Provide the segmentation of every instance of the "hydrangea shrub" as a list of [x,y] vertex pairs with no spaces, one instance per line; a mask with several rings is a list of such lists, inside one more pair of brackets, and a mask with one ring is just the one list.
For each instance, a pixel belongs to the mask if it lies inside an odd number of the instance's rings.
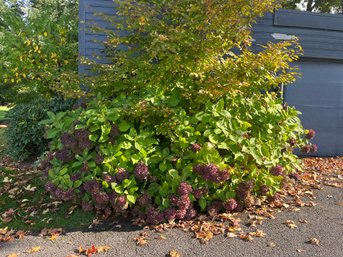
[[300,167],[297,158],[293,153],[294,148],[314,147],[307,142],[314,132],[303,129],[297,116],[299,112],[292,108],[284,108],[281,100],[276,99],[274,94],[266,94],[250,98],[240,97],[220,99],[216,104],[208,102],[205,109],[191,116],[180,109],[178,117],[173,117],[178,124],[167,133],[158,132],[158,127],[149,127],[127,119],[125,112],[125,99],[118,99],[111,101],[94,100],[88,104],[88,108],[54,114],[50,113],[50,119],[43,121],[48,127],[47,135],[51,140],[51,151],[41,167],[48,178],[46,189],[57,198],[64,200],[77,200],[85,211],[100,210],[106,213],[129,211],[152,224],[179,219],[191,219],[199,212],[216,213],[222,211],[231,211],[251,207],[257,198],[264,199],[278,191],[284,178],[293,176]]

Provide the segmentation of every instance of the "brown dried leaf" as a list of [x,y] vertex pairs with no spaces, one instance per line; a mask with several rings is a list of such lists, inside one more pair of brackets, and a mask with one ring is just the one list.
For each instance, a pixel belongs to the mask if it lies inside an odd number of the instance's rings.
[[136,242],[137,247],[138,246],[142,246],[147,244],[148,243],[146,239],[146,237],[136,237],[132,239]]
[[239,235],[239,238],[245,241],[252,241],[254,239],[252,234],[250,233],[246,233],[248,234],[243,234]]
[[320,242],[320,240],[316,238],[313,237],[309,238],[309,240],[307,242],[313,245],[319,246]]
[[293,220],[285,220],[287,221],[283,224],[286,224],[289,228],[294,229],[298,227]]

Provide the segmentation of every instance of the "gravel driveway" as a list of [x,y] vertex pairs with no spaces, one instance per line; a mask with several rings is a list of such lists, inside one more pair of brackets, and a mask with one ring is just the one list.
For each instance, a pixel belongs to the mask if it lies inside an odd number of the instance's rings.
[[[75,231],[61,235],[53,241],[38,236],[28,236],[21,240],[5,243],[0,243],[0,257],[15,253],[19,256],[63,257],[77,255],[75,251],[79,246],[88,247],[93,244],[97,246],[105,245],[111,247],[107,252],[94,254],[95,257],[108,256],[124,257],[147,256],[169,256],[170,251],[174,249],[183,256],[233,256],[237,257],[250,256],[256,257],[261,256],[314,256],[337,257],[343,256],[343,190],[339,188],[328,187],[324,186],[322,190],[315,191],[317,205],[313,207],[303,207],[298,212],[285,211],[278,213],[275,219],[267,219],[259,228],[266,233],[265,237],[257,238],[249,242],[236,238],[228,238],[223,235],[216,236],[206,244],[202,244],[189,233],[176,229],[172,229],[162,234],[167,239],[160,239],[161,234],[133,226],[126,222],[122,223],[121,227],[116,224],[108,224],[103,228],[97,228],[101,231]],[[149,234],[148,244],[141,246],[137,246],[133,238],[137,237],[143,230]],[[293,220],[298,227],[292,229],[284,224],[286,220]],[[320,240],[319,245],[311,244],[307,242],[311,237]],[[33,253],[24,253],[30,249],[40,245],[40,251]]]

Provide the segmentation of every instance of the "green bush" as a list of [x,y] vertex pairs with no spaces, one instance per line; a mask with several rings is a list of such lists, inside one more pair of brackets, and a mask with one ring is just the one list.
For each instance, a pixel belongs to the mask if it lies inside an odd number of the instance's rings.
[[115,100],[111,102],[95,100],[89,104],[86,110],[79,109],[71,112],[49,113],[49,118],[41,123],[48,126],[47,138],[52,139],[49,157],[41,164],[48,178],[47,189],[56,197],[63,200],[78,199],[85,210],[97,209],[109,213],[113,211],[119,213],[127,209],[146,219],[148,223],[158,223],[166,220],[191,218],[198,212],[217,212],[225,209],[229,211],[252,206],[258,198],[265,199],[265,196],[271,196],[280,189],[281,183],[286,176],[293,176],[300,167],[296,157],[292,152],[294,148],[301,148],[309,143],[298,118],[298,110],[282,106],[282,101],[272,94],[267,94],[245,98],[239,96],[232,98],[222,98],[215,104],[208,102],[205,109],[193,115],[188,115],[180,107],[178,114],[171,119],[168,133],[159,133],[157,127],[146,126],[126,118],[124,105],[128,103],[125,98]]
[[29,102],[18,104],[8,111],[7,116],[9,120],[8,128],[6,132],[8,154],[13,158],[20,161],[31,158],[35,158],[39,156],[48,149],[48,140],[43,137],[45,132],[44,127],[38,123],[47,118],[47,111],[51,110],[56,112],[70,109],[74,101],[70,100],[65,101],[60,97],[56,97],[51,100],[47,100],[39,97]]
[[263,51],[256,53],[252,51],[251,26],[258,16],[277,7],[279,0],[222,0],[214,1],[178,0],[118,1],[116,21],[119,30],[109,34],[106,46],[113,63],[95,65],[96,76],[84,78],[90,97],[102,92],[107,98],[98,98],[90,102],[85,110],[80,109],[70,112],[48,113],[49,118],[41,123],[48,126],[47,137],[51,142],[48,157],[41,165],[48,179],[47,190],[59,199],[66,200],[78,199],[84,210],[100,209],[106,213],[128,211],[145,219],[149,223],[158,223],[167,220],[193,218],[199,211],[212,213],[244,209],[275,195],[286,177],[298,178],[299,162],[293,152],[293,148],[300,148],[305,152],[315,151],[317,147],[307,142],[315,135],[313,130],[307,131],[302,128],[295,109],[283,105],[281,100],[274,94],[268,93],[283,83],[287,84],[295,80],[296,68],[289,63],[297,59],[301,48],[295,40],[266,45]]

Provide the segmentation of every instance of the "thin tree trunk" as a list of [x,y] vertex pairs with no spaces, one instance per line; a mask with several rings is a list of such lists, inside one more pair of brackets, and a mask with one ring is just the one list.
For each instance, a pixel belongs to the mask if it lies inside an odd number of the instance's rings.
[[313,6],[314,0],[308,0],[306,8],[306,11],[312,12],[313,10],[314,4]]

